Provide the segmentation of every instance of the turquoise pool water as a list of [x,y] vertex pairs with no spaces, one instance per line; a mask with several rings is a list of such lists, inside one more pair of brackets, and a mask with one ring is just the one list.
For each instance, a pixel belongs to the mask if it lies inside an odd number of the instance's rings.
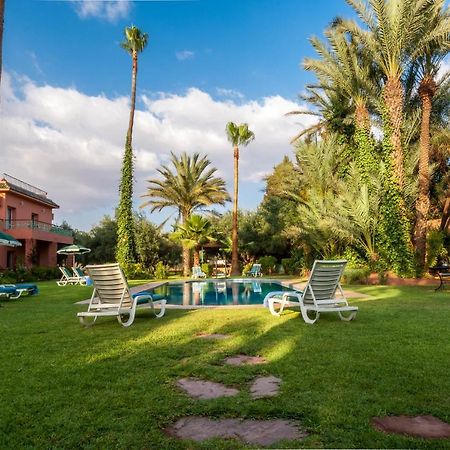
[[193,306],[248,305],[262,305],[265,295],[272,291],[284,291],[289,289],[284,287],[279,283],[271,281],[257,280],[244,280],[232,279],[234,280],[194,281],[178,282],[168,283],[147,292],[156,294],[160,298],[165,298],[168,304],[174,305]]

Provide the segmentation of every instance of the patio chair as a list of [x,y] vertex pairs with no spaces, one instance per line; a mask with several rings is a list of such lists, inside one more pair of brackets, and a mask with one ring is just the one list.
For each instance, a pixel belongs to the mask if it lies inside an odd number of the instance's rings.
[[250,270],[246,274],[246,276],[259,277],[257,276],[262,277],[261,264],[255,263],[257,264],[253,264]]
[[77,278],[78,278],[79,282],[80,285],[84,285],[88,284],[88,278],[80,267],[73,267],[72,269],[74,277]]
[[39,291],[38,287],[34,284],[2,284],[0,287],[0,297],[4,297],[8,299],[16,299],[20,297],[24,294],[30,295],[38,295]]
[[74,276],[74,274],[67,267],[63,266],[59,266],[59,270],[61,271],[62,275],[61,280],[57,281],[57,285],[60,286],[65,286],[69,284],[83,284],[83,283],[79,276]]
[[[133,295],[131,294],[126,280],[122,270],[118,263],[113,264],[95,265],[87,265],[86,269],[93,283],[94,287],[87,312],[78,312],[77,315],[81,323],[86,326],[93,325],[98,317],[109,316],[116,316],[118,321],[122,326],[127,327],[133,323],[135,317],[136,309],[141,306],[149,305],[157,318],[162,317],[165,312],[166,300],[163,299],[155,301],[153,300],[154,296],[147,292],[138,293]],[[157,304],[160,308],[159,313],[156,313],[155,308]],[[92,321],[84,320],[89,317],[93,319]]]
[[[272,315],[279,316],[285,307],[299,305],[302,316],[305,322],[309,324],[313,324],[319,319],[320,313],[327,312],[337,312],[341,320],[348,321],[352,320],[357,314],[358,307],[353,306],[349,306],[339,282],[345,268],[347,261],[343,260],[329,261],[322,261],[316,260],[314,264],[308,281],[303,291],[298,291],[274,292],[267,294],[264,300],[264,305],[268,307]],[[314,313],[312,318],[308,315],[309,311]],[[275,305],[279,305],[279,310],[275,311]],[[336,298],[336,291],[339,291],[340,296]]]
[[193,266],[192,269],[192,278],[195,279],[202,278],[206,278],[206,275],[202,270],[200,266]]

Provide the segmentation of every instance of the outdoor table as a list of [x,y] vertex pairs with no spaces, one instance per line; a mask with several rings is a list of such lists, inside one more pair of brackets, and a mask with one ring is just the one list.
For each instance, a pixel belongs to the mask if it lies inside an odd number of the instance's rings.
[[436,291],[444,288],[445,282],[450,281],[450,265],[444,264],[443,265],[433,266],[435,267],[430,267],[429,270],[430,274],[434,275],[439,277],[440,283],[438,287],[434,290]]

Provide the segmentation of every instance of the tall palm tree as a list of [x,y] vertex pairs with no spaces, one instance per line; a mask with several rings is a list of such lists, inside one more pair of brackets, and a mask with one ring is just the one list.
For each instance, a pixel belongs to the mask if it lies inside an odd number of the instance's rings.
[[124,29],[125,39],[120,46],[132,56],[132,73],[131,104],[128,128],[126,138],[125,149],[122,166],[122,174],[119,189],[119,205],[117,215],[118,226],[117,231],[117,240],[116,257],[119,263],[126,265],[135,261],[135,243],[134,222],[132,210],[133,184],[133,161],[132,138],[135,111],[136,91],[136,82],[138,67],[138,53],[142,52],[146,46],[148,41],[148,35],[141,32],[135,25]]
[[401,79],[408,64],[419,56],[430,43],[436,41],[440,42],[448,37],[448,28],[442,24],[431,28],[427,16],[436,1],[432,0],[370,0],[366,2],[362,0],[346,0],[353,8],[367,29],[361,29],[355,21],[341,20],[340,24],[366,49],[371,59],[380,69],[384,75],[385,80],[382,92],[384,122],[385,148],[391,154],[395,178],[400,188],[404,186],[404,177],[402,135],[404,92]]
[[422,113],[419,145],[420,149],[418,183],[418,196],[416,204],[416,219],[414,237],[418,266],[421,271],[425,270],[426,256],[427,222],[430,203],[429,191],[430,187],[430,125],[433,99],[438,87],[436,76],[443,59],[450,49],[450,14],[449,9],[444,9],[444,0],[436,0],[428,16],[428,23],[431,30],[446,26],[448,31],[446,39],[436,41],[427,46],[423,55],[417,61],[419,80],[418,94],[420,98]]
[[229,122],[226,127],[227,138],[232,144],[234,148],[234,187],[233,210],[232,233],[232,252],[231,275],[240,275],[238,256],[238,192],[239,170],[239,146],[247,146],[255,137],[254,133],[248,129],[248,124],[243,124],[237,125],[232,122]]
[[324,32],[327,39],[326,44],[314,37],[309,40],[320,58],[319,59],[305,58],[303,65],[305,69],[314,72],[318,80],[318,86],[324,91],[334,96],[339,95],[341,103],[349,105],[353,113],[355,129],[354,138],[358,152],[356,160],[363,175],[376,168],[374,156],[374,145],[370,135],[371,122],[368,109],[372,109],[377,102],[379,94],[379,87],[374,80],[374,69],[368,60],[363,48],[358,47],[355,42],[338,28],[331,27]]
[[201,245],[213,240],[212,233],[212,223],[206,218],[196,214],[192,214],[183,224],[178,225],[175,233],[175,238],[180,241],[189,248],[193,248],[193,266],[200,266],[200,253]]
[[[168,207],[176,208],[178,212],[178,218],[184,225],[193,212],[203,207],[215,204],[224,205],[230,198],[226,190],[225,181],[221,178],[216,176],[217,168],[211,167],[211,163],[206,156],[201,157],[197,152],[191,156],[186,153],[182,153],[179,158],[172,152],[170,162],[174,168],[164,165],[157,170],[161,178],[148,179],[149,187],[143,197],[150,198],[140,207],[151,206],[151,212],[160,211]],[[187,245],[183,245],[183,268],[184,276],[190,276],[190,250]]]

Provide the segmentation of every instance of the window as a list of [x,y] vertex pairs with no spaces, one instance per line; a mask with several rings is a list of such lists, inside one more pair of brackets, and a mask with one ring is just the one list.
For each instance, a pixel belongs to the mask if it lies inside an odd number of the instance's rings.
[[13,227],[13,222],[15,218],[15,208],[11,207],[8,206],[7,208],[6,227],[8,229],[14,228]]
[[31,216],[32,228],[38,228],[38,216],[39,218],[38,214],[34,213],[33,212]]

